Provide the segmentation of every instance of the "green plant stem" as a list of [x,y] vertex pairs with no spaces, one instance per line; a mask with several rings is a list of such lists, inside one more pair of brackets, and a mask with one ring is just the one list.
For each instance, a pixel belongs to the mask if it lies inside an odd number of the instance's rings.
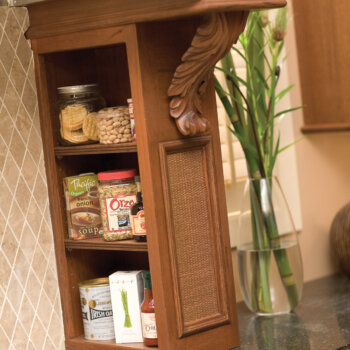
[[[269,240],[269,244],[261,243],[261,238],[258,250],[270,248],[273,251],[282,282],[286,290],[289,302],[292,310],[297,305],[298,299],[298,294],[295,279],[288,258],[286,250],[281,248],[274,209],[272,201],[271,185],[267,179],[262,179],[265,183],[264,187],[266,188],[262,191],[259,181],[255,181],[251,189],[255,192],[253,196],[251,194],[251,203],[254,203],[252,209],[252,216],[261,218],[259,221],[261,226],[265,228],[266,236]],[[265,198],[262,198],[262,193],[266,193]],[[256,223],[254,227],[258,227]],[[261,232],[260,234],[264,236]]]

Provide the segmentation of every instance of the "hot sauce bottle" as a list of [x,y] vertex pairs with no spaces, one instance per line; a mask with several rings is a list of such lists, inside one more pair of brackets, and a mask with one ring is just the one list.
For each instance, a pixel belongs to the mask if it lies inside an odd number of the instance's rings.
[[146,271],[144,274],[145,285],[144,294],[144,299],[141,305],[141,317],[142,329],[144,344],[148,346],[157,346],[158,344],[157,332],[155,314],[154,303],[151,280],[150,272]]
[[137,185],[137,195],[136,199],[138,201],[131,207],[130,211],[132,230],[134,239],[138,242],[146,242],[147,240],[144,211],[142,195],[141,188],[140,180],[139,176],[135,176],[135,181]]

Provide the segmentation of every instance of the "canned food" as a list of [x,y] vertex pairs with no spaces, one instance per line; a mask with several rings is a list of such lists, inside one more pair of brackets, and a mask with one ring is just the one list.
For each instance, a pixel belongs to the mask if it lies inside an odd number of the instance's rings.
[[113,318],[109,282],[108,276],[107,278],[101,278],[88,280],[79,284],[84,332],[85,339],[92,340],[109,340],[115,338],[114,329]]

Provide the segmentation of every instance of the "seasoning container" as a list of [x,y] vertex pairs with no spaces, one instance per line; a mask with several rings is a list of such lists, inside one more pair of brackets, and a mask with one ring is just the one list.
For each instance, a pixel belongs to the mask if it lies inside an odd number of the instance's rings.
[[137,202],[131,207],[130,212],[132,230],[133,238],[138,242],[147,242],[147,235],[146,231],[145,218],[141,188],[140,177],[136,175],[135,180],[137,187]]
[[141,307],[141,318],[143,339],[145,345],[154,347],[158,345],[158,340],[156,322],[154,303],[152,288],[151,280],[151,276],[149,271],[144,272],[144,278],[145,282],[144,287],[144,298]]
[[84,338],[90,340],[109,340],[115,338],[114,332],[113,315],[109,282],[108,276],[107,278],[99,278],[85,281],[79,284],[79,288],[81,301],[83,324],[84,328]]
[[98,189],[100,202],[103,234],[103,238],[107,241],[112,241],[132,238],[132,232],[130,220],[130,209],[136,201],[137,186],[134,180],[136,173],[136,169],[131,169],[127,170],[121,170],[109,171],[98,173],[99,186]]
[[130,97],[129,99],[127,99],[129,111],[130,118],[131,128],[132,141],[136,142],[136,134],[135,127],[134,114],[133,101]]
[[90,84],[88,85],[82,85],[59,87],[58,90],[59,99],[58,103],[59,115],[59,140],[61,144],[66,145],[84,144],[98,142],[99,138],[95,119],[96,115],[96,112],[105,106],[105,101],[99,93],[99,89],[97,84]]
[[128,107],[124,106],[117,107],[112,107],[103,109],[98,112],[96,118],[100,139],[100,144],[112,144],[123,143],[132,141],[131,127],[130,118]]

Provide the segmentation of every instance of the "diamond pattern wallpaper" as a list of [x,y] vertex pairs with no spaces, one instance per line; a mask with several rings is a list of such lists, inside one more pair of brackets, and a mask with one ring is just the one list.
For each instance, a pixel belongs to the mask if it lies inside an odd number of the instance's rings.
[[32,54],[29,43],[23,35],[28,25],[28,16],[25,8],[10,8],[3,6],[0,10],[0,245],[0,349],[22,350],[29,349],[64,349],[64,339],[61,310],[48,200],[47,189],[40,130]]

